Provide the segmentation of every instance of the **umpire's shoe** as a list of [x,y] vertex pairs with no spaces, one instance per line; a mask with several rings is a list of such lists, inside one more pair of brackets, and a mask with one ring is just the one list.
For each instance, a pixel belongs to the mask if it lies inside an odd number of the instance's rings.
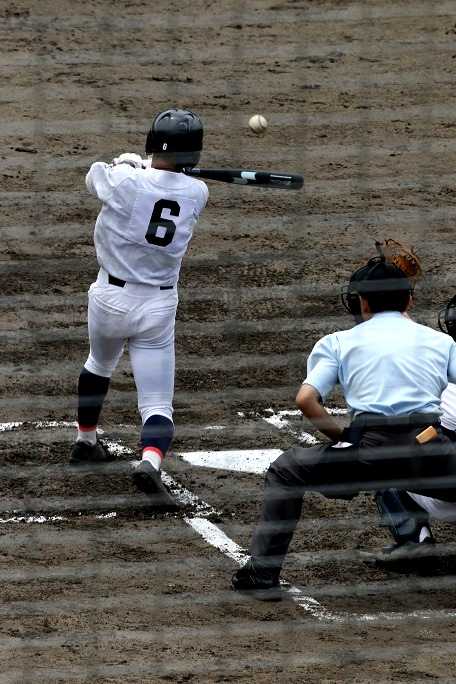
[[267,601],[278,601],[282,600],[282,591],[279,579],[279,573],[275,570],[268,568],[261,567],[255,564],[252,559],[249,559],[246,564],[235,572],[232,578],[231,585],[233,590],[240,592],[258,600]]
[[134,484],[143,492],[152,496],[151,503],[154,507],[165,508],[168,510],[175,510],[180,508],[178,504],[172,497],[168,490],[162,481],[160,471],[155,468],[146,460],[142,460],[135,468],[132,476]]
[[113,461],[114,457],[103,443],[99,441],[94,445],[84,441],[77,441],[73,446],[70,453],[70,465],[79,465],[91,463],[101,464]]

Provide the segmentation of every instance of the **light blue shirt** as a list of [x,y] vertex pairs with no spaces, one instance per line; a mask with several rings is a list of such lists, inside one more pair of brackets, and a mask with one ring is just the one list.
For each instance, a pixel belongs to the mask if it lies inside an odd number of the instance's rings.
[[348,330],[333,333],[322,338],[314,347],[308,359],[305,383],[313,386],[324,400],[337,383],[341,385],[348,405],[354,413],[367,412],[385,415],[398,415],[419,412],[440,413],[440,396],[449,382],[456,382],[456,344],[450,336],[419,324],[397,312],[381,312],[367,321]]

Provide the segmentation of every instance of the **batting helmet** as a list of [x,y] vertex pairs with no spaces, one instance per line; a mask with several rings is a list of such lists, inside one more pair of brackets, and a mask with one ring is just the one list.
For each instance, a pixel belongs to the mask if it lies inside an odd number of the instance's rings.
[[172,108],[157,114],[147,135],[145,148],[146,154],[156,153],[174,160],[177,167],[192,167],[198,163],[203,144],[203,126],[199,117],[190,110]]
[[366,264],[358,269],[352,274],[348,285],[343,287],[341,293],[341,299],[346,310],[354,316],[357,322],[361,322],[361,307],[359,296],[365,297],[369,302],[373,313],[384,310],[401,310],[402,304],[406,305],[407,297],[412,294],[413,289],[409,280],[401,269],[386,261],[382,255],[370,259]]
[[439,311],[438,318],[438,324],[441,331],[449,334],[456,342],[456,295],[451,298],[451,300]]

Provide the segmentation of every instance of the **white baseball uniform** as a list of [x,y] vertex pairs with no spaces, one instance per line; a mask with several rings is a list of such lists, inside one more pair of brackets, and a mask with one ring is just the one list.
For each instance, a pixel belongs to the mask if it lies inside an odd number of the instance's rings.
[[196,223],[208,200],[208,188],[202,181],[180,173],[149,168],[134,168],[126,163],[111,165],[97,161],[91,167],[86,178],[87,189],[103,203],[95,225],[95,246],[100,269],[97,280],[89,288],[88,326],[89,330],[90,352],[84,368],[96,375],[110,378],[122,354],[125,342],[128,341],[131,364],[138,393],[138,407],[144,423],[151,415],[160,414],[172,420],[172,402],[174,390],[174,337],[175,317],[178,300],[177,286],[182,259],[186,251]]

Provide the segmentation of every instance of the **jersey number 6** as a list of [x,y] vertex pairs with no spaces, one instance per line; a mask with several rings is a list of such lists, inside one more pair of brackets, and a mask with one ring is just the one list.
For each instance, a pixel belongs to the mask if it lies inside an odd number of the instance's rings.
[[[161,199],[155,203],[145,238],[148,243],[163,247],[170,244],[174,236],[176,229],[176,225],[173,220],[162,217],[162,210],[168,209],[171,216],[178,217],[180,213],[180,206],[176,201]],[[165,231],[160,235],[157,234],[160,227]]]

